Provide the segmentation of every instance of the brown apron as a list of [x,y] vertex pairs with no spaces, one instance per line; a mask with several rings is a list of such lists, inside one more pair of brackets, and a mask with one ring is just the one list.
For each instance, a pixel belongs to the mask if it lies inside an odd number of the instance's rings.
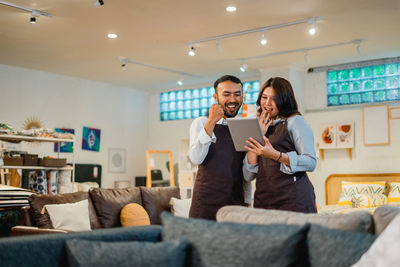
[[189,216],[195,218],[199,218],[215,220],[218,209],[226,205],[244,205],[243,180],[243,174],[242,169],[244,156],[244,152],[237,152],[235,148],[227,125],[216,124],[214,129],[214,133],[217,139],[216,143],[211,143],[208,153],[203,163],[199,165],[193,192],[192,201]]
[[[256,189],[254,199],[254,208],[275,209],[309,213],[316,213],[315,198],[314,189],[305,172],[299,172],[289,175],[280,171],[280,164],[278,161],[263,157],[259,157],[258,162],[259,166],[256,182]],[[291,139],[287,127],[287,122],[284,120],[269,128],[266,135],[274,148],[283,153],[291,151],[296,151],[294,144]]]

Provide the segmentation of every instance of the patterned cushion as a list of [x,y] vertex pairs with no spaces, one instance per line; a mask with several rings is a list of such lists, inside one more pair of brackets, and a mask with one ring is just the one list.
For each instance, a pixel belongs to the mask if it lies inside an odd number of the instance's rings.
[[351,203],[353,208],[367,208],[380,206],[386,204],[387,200],[386,196],[382,194],[354,194],[351,199]]
[[338,204],[338,205],[347,206],[351,206],[351,199],[353,195],[358,194],[384,194],[385,192],[385,187],[386,183],[385,181],[369,182],[352,182],[342,181],[342,190]]
[[391,204],[400,205],[400,182],[392,182],[391,184],[390,182],[390,187],[388,195],[388,204]]

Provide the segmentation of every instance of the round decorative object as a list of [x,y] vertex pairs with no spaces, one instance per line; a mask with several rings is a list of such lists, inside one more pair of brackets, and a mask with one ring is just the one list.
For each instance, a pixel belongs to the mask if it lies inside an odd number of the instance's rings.
[[23,124],[23,128],[24,130],[37,129],[44,128],[43,124],[38,118],[34,117],[30,117],[25,120]]
[[121,225],[124,227],[133,226],[143,226],[150,225],[150,220],[148,215],[145,209],[140,205],[136,203],[131,203],[124,206],[121,211],[120,218]]

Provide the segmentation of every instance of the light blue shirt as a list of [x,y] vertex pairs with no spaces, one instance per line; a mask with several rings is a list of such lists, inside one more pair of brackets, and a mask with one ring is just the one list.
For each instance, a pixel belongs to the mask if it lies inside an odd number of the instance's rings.
[[[287,119],[287,126],[290,137],[295,147],[295,151],[286,152],[289,158],[290,166],[288,166],[282,163],[280,165],[280,171],[287,174],[293,174],[297,172],[306,172],[313,171],[316,166],[316,156],[314,144],[314,138],[312,130],[305,120],[302,115],[295,115]],[[248,164],[247,156],[246,156],[244,160],[247,164],[243,164],[247,171],[256,174],[258,171],[258,164]],[[249,181],[253,179],[255,178],[255,174],[250,178],[249,174],[244,177]],[[279,118],[273,121],[273,125],[275,125],[283,120]]]

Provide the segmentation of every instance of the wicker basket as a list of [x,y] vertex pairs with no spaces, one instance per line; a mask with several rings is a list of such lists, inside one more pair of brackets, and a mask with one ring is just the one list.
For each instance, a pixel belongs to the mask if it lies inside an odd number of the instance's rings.
[[39,155],[31,154],[22,154],[23,160],[23,165],[26,166],[38,166],[39,161],[38,156]]
[[67,162],[66,158],[52,158],[44,157],[44,158],[39,160],[39,164],[40,166],[49,167],[63,167],[65,166]]
[[4,165],[9,166],[23,166],[23,158],[21,157],[14,157],[4,156],[3,159]]

